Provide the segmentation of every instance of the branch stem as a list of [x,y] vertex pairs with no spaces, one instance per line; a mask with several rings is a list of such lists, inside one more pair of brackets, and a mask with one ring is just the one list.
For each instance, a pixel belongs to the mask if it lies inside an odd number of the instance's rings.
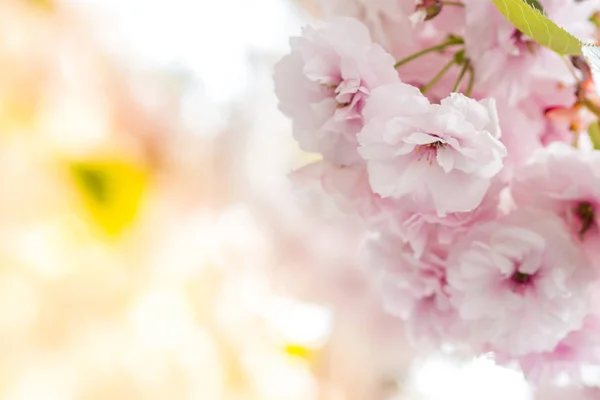
[[452,91],[453,92],[458,92],[460,85],[466,73],[470,66],[470,61],[466,61],[463,66],[461,70],[457,80]]
[[435,51],[440,51],[450,46],[455,45],[463,44],[465,42],[459,38],[452,38],[447,41],[441,44],[427,48],[423,50],[413,54],[397,62],[393,67],[397,68],[408,63],[409,62],[414,60],[422,56]]
[[446,6],[452,6],[465,7],[465,4],[459,1],[442,1],[442,4]]
[[425,94],[442,78],[455,63],[455,61],[453,57],[436,75],[435,75],[429,83],[424,86],[421,90],[422,93]]
[[467,87],[465,94],[469,98],[471,94],[474,86],[475,76],[475,71],[473,67],[469,62],[468,70],[469,72],[469,79]]

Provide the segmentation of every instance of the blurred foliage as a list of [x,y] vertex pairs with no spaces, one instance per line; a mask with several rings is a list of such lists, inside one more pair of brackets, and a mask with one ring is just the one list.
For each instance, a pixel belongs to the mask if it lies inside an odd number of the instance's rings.
[[593,145],[595,150],[600,150],[600,126],[598,121],[591,123],[590,124],[588,128],[588,134]]
[[105,160],[90,160],[73,162],[69,167],[71,175],[80,194],[86,209],[93,220],[105,233],[111,236],[117,236],[134,221],[138,213],[142,199],[147,187],[147,171],[131,162],[117,159],[107,159]]

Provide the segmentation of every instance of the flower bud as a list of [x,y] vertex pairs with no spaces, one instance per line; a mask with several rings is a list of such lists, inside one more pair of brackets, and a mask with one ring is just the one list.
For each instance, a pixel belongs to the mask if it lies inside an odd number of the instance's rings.
[[423,16],[423,20],[426,21],[431,19],[437,16],[442,10],[443,4],[441,0],[418,0],[416,7],[416,13],[417,13]]

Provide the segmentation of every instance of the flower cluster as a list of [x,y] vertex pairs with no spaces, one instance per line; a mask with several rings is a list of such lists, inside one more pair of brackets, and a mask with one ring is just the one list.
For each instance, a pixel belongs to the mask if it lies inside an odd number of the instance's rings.
[[[475,354],[493,354],[498,363],[518,365],[533,382],[552,381],[566,374],[572,382],[581,383],[581,368],[600,363],[600,314],[593,304],[599,294],[597,270],[600,266],[600,152],[595,151],[586,130],[598,120],[597,96],[590,90],[591,72],[583,57],[564,58],[533,41],[509,22],[490,0],[392,0],[388,1],[320,0],[328,19],[319,27],[306,27],[301,36],[290,39],[291,51],[275,67],[275,88],[281,111],[292,120],[294,136],[303,150],[320,154],[322,159],[293,172],[294,182],[322,198],[353,222],[360,218],[369,268],[379,277],[385,309],[403,319],[414,342],[466,344]],[[600,7],[597,0],[534,0],[549,16],[580,38],[593,39],[596,31],[592,16]]]

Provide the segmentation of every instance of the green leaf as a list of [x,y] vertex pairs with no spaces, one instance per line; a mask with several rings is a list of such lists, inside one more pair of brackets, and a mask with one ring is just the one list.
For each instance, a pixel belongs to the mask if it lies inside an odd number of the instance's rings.
[[598,121],[594,121],[596,122],[591,123],[588,128],[588,134],[593,145],[595,150],[600,150],[600,125]]
[[530,5],[534,0],[492,0],[500,12],[518,29],[539,44],[549,48],[561,55],[581,55],[581,50],[582,42],[560,27],[539,11],[535,5]]

